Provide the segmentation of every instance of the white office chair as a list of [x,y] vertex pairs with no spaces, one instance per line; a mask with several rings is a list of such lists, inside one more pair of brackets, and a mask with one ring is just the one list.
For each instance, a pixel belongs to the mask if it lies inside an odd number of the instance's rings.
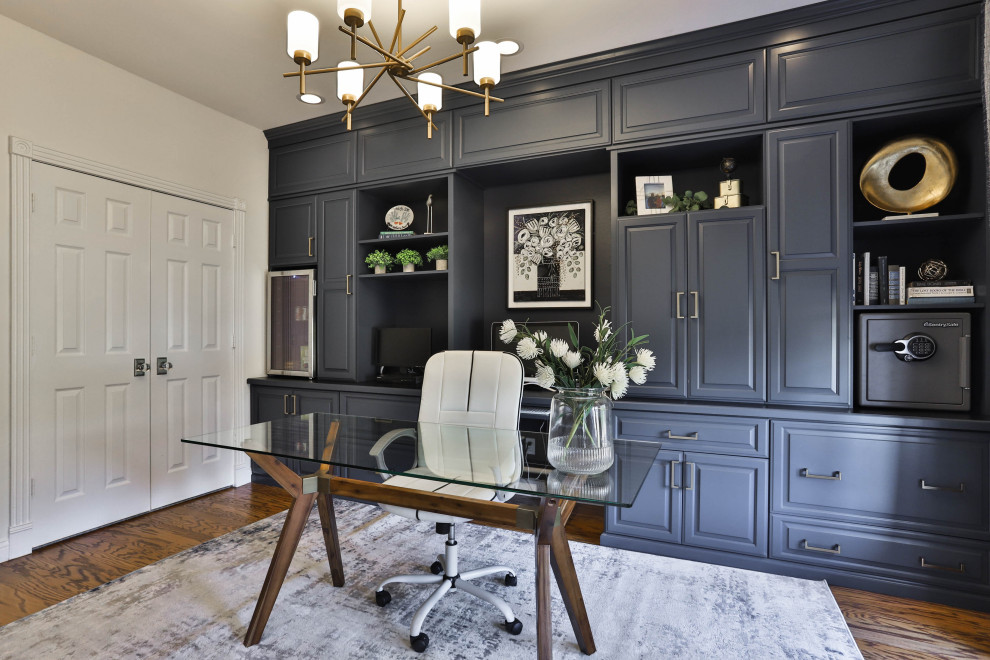
[[[515,355],[490,351],[446,351],[432,356],[426,364],[419,417],[420,433],[416,466],[404,474],[387,478],[386,484],[489,501],[507,499],[511,496],[489,488],[462,486],[411,476],[417,473],[506,485],[516,481],[521,474],[522,454],[517,432],[523,384],[523,365]],[[514,569],[499,565],[459,573],[455,525],[468,519],[391,505],[381,505],[384,510],[415,520],[436,522],[436,533],[448,535],[444,552],[431,567],[432,575],[402,575],[389,578],[378,586],[375,597],[379,606],[388,605],[392,596],[383,588],[390,583],[430,584],[439,586],[415,613],[410,629],[410,644],[415,651],[424,652],[430,639],[421,630],[424,621],[432,609],[447,592],[458,589],[494,605],[504,615],[506,631],[514,635],[521,633],[522,625],[504,600],[467,580],[504,572],[507,587],[517,583]],[[397,438],[416,434],[416,429],[398,429],[383,436],[370,451],[380,465],[385,468],[384,449]],[[477,428],[438,426],[444,424],[470,425]]]

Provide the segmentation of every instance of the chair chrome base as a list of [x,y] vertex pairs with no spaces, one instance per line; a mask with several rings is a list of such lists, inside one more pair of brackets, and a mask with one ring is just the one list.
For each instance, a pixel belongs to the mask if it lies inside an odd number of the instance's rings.
[[495,606],[501,613],[505,620],[504,626],[510,634],[517,635],[522,631],[522,624],[515,616],[510,607],[502,598],[468,581],[474,579],[497,573],[505,573],[505,583],[510,586],[516,585],[516,575],[512,568],[500,565],[486,567],[458,574],[458,546],[454,532],[454,524],[450,524],[444,554],[436,556],[442,574],[394,576],[382,582],[376,589],[376,603],[381,606],[387,605],[391,600],[391,595],[383,588],[388,584],[397,583],[439,585],[419,608],[413,618],[410,628],[410,642],[413,649],[419,652],[425,651],[428,644],[428,637],[421,632],[422,625],[431,611],[444,595],[451,591],[460,590]]

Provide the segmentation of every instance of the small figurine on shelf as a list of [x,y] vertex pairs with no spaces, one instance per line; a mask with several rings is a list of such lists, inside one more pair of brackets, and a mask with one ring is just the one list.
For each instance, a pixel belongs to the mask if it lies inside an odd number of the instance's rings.
[[426,230],[424,233],[425,235],[429,235],[434,233],[433,228],[433,205],[432,194],[429,194],[426,201],[427,213]]
[[366,257],[365,262],[370,268],[374,268],[375,274],[384,274],[387,270],[394,262],[393,258],[390,253],[384,250],[375,250]]
[[422,257],[418,251],[407,248],[398,252],[395,258],[395,261],[403,265],[403,272],[414,272],[417,265],[423,265]]
[[427,260],[436,262],[436,270],[441,271],[447,270],[447,266],[449,249],[447,244],[436,246],[430,249],[426,254]]

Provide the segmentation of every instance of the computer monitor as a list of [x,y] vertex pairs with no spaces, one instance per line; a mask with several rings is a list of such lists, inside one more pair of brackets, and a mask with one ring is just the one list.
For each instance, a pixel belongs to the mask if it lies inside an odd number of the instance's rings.
[[[546,322],[525,322],[526,327],[532,332],[544,330],[550,338],[559,338],[565,340],[569,346],[572,345],[568,325],[572,326],[576,335],[580,336],[580,329],[578,321],[548,321]],[[515,352],[515,344],[504,344],[499,337],[502,322],[494,322],[491,327],[490,348],[496,351]],[[536,369],[534,360],[523,360],[525,376],[530,377],[535,376]]]
[[378,367],[393,367],[405,369],[422,368],[432,354],[431,337],[431,328],[424,328],[389,327],[378,329],[378,337],[376,355],[376,363]]

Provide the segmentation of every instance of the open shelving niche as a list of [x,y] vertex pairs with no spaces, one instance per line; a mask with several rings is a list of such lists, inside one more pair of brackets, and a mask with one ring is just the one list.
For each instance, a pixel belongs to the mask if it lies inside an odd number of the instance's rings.
[[[355,262],[360,270],[359,283],[357,366],[359,380],[371,380],[375,374],[375,346],[378,329],[386,327],[430,327],[432,352],[471,347],[473,327],[480,326],[481,303],[465,297],[447,283],[454,277],[468,286],[481,280],[480,254],[481,242],[479,225],[481,192],[472,184],[454,173],[367,186],[357,189]],[[409,274],[396,270],[376,276],[363,261],[375,249],[385,249],[393,254],[406,247],[419,250],[425,263]],[[412,208],[414,218],[410,228],[417,234],[407,237],[379,238],[379,232],[386,230],[385,215],[390,208],[400,204]],[[438,271],[424,256],[430,248],[444,244],[450,248],[447,271]],[[432,195],[434,233],[427,235],[427,197]]]
[[[943,260],[948,266],[948,279],[965,279],[974,281],[975,303],[927,305],[853,305],[854,312],[915,312],[958,311],[971,313],[973,360],[973,414],[980,415],[990,410],[990,388],[986,387],[986,374],[990,372],[990,349],[986,335],[987,259],[990,249],[986,215],[986,175],[983,108],[977,101],[934,110],[922,110],[878,116],[852,122],[853,160],[851,172],[853,249],[857,256],[868,250],[875,265],[877,255],[888,256],[888,263],[906,266],[908,282],[918,280],[917,269],[923,261],[934,258]],[[884,216],[895,215],[872,206],[859,189],[860,172],[870,157],[891,140],[910,135],[925,135],[942,139],[955,151],[959,164],[957,180],[949,195],[940,203],[919,213],[939,212],[937,217],[910,217],[882,220]],[[891,184],[903,189],[908,188],[920,179],[925,167],[919,157],[903,159],[891,172]]]

